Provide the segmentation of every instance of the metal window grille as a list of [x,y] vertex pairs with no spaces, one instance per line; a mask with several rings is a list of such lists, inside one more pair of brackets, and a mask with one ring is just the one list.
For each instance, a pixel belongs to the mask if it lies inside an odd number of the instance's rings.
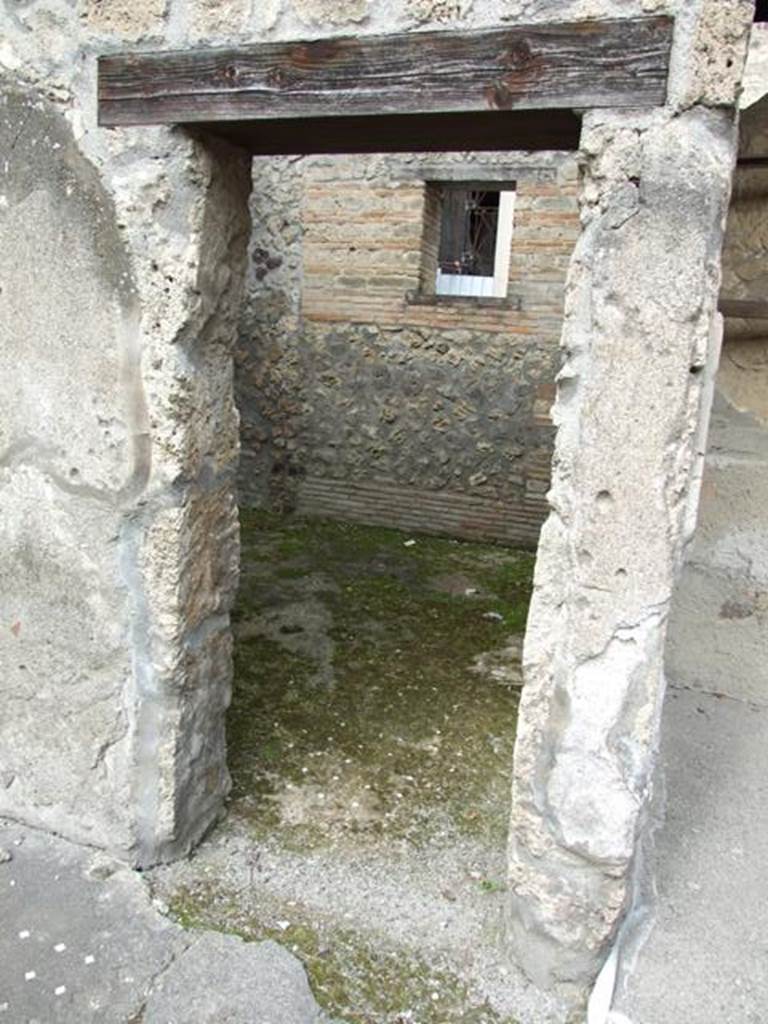
[[441,232],[438,265],[442,274],[493,277],[494,269],[500,192],[473,189],[446,189],[443,198]]

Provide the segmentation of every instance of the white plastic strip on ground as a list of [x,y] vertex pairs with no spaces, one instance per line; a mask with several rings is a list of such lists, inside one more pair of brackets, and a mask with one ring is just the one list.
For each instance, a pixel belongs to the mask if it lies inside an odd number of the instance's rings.
[[596,980],[588,1003],[586,1024],[633,1024],[624,1014],[611,1010],[618,968],[619,950],[619,942],[616,941]]

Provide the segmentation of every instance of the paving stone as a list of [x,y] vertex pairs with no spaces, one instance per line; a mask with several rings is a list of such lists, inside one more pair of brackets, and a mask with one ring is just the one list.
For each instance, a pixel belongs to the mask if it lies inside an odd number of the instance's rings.
[[152,903],[147,886],[140,875],[101,854],[7,823],[0,823],[0,842],[14,854],[0,871],[0,1020],[21,1024],[128,1024],[315,1024],[322,1019],[299,961],[273,942],[247,944],[238,938],[205,931],[189,932],[162,916]]
[[315,1024],[323,1018],[310,990],[303,968],[297,959],[273,941],[249,944],[234,936],[208,932],[202,935],[158,978],[146,1005],[142,1024],[168,1024],[173,1021],[226,1024]]

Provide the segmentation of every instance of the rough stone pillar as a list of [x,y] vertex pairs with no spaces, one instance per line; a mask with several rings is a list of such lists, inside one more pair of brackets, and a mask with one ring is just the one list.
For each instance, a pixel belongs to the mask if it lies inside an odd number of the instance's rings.
[[[185,158],[180,165],[161,168],[151,188],[141,176],[126,175],[120,184],[121,204],[130,210],[135,246],[147,255],[142,261],[146,327],[145,376],[153,469],[146,490],[125,521],[122,540],[123,574],[132,596],[133,671],[128,696],[133,728],[131,803],[135,834],[134,861],[144,865],[186,854],[218,817],[229,787],[224,726],[231,684],[231,637],[229,615],[239,579],[239,535],[235,482],[239,445],[238,417],[233,395],[233,352],[241,301],[249,226],[250,162],[243,152],[221,143],[198,144],[184,138]],[[179,212],[183,214],[182,248],[154,239],[156,201],[176,185],[180,191]],[[168,180],[169,170],[181,180]]]
[[668,106],[651,112],[589,112],[583,120],[582,232],[570,267],[562,343],[565,353],[554,414],[558,426],[548,522],[542,530],[524,656],[525,682],[515,756],[510,852],[510,932],[517,956],[537,983],[581,994],[598,971],[630,901],[633,857],[648,798],[664,687],[663,650],[671,593],[695,512],[700,460],[718,338],[716,309],[721,245],[736,147],[735,102],[752,13],[751,3],[704,0],[686,5],[677,18]]

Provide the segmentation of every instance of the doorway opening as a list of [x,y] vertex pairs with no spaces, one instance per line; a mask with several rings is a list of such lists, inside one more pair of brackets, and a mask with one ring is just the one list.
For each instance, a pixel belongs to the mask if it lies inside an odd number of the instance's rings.
[[[549,417],[557,368],[563,281],[578,228],[576,163],[570,151],[255,157],[249,275],[236,362],[236,388],[241,420],[241,583],[233,620],[235,676],[227,727],[232,785],[227,823],[191,863],[167,869],[167,900],[188,920],[289,943],[304,959],[317,997],[330,1013],[388,1022],[412,1009],[419,1020],[503,1020],[514,1012],[526,984],[511,982],[500,935],[505,897],[509,795],[521,676],[521,654],[539,526],[543,520],[554,430]],[[436,286],[444,196],[481,191],[515,197],[514,219],[503,236],[504,296],[443,295]],[[499,226],[487,246],[498,251]]]

